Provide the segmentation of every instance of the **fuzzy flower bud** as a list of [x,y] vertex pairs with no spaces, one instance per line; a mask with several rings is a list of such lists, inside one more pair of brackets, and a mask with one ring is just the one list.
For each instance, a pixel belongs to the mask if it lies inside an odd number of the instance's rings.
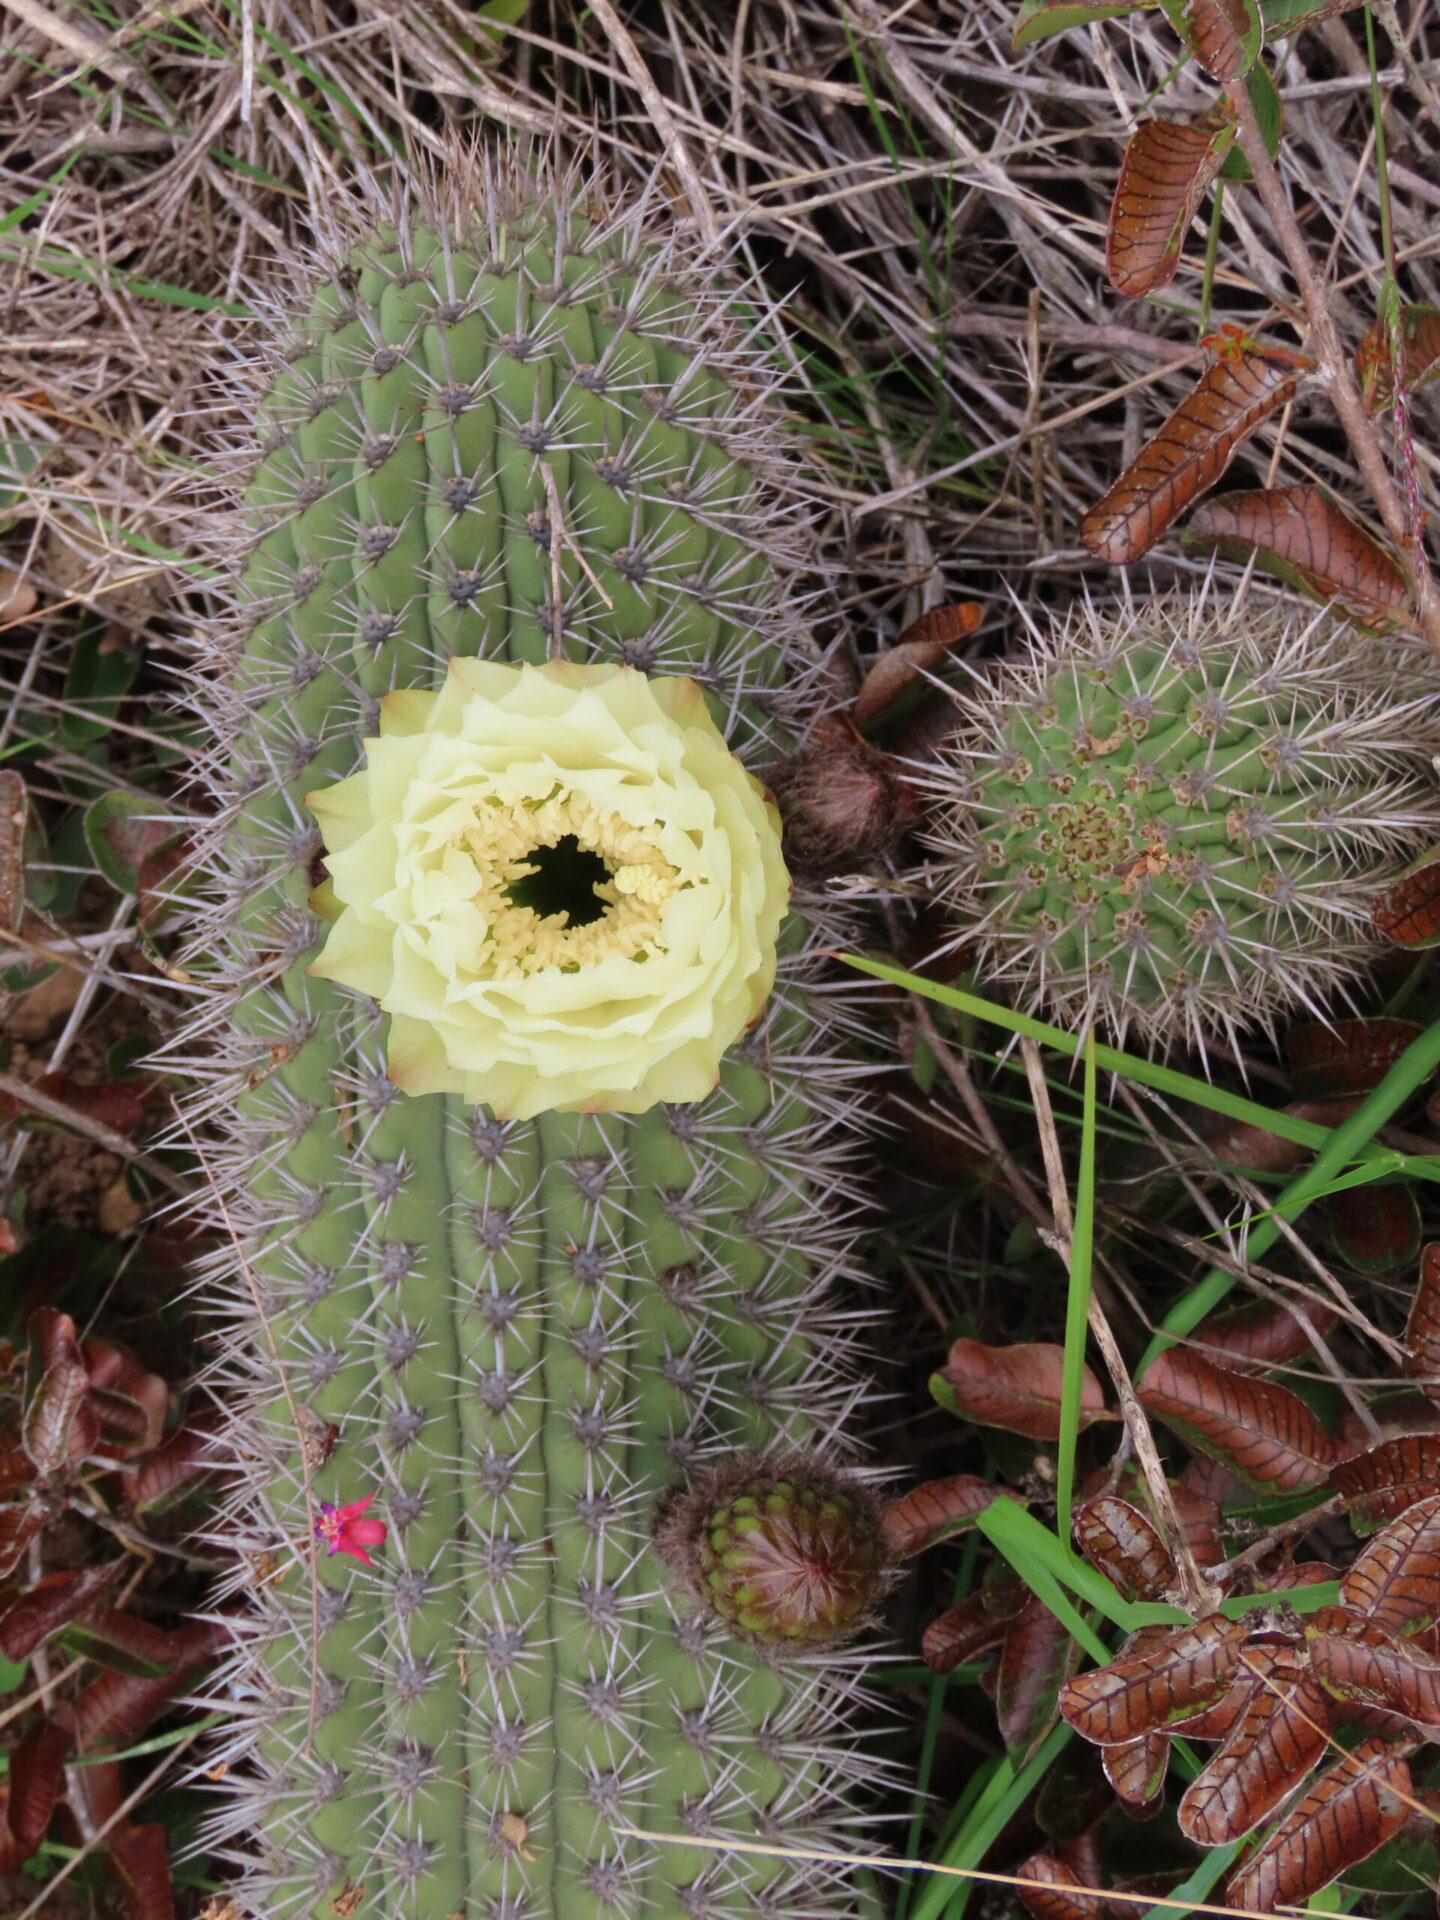
[[771,1458],[747,1452],[699,1472],[690,1486],[663,1503],[656,1529],[657,1550],[676,1578],[738,1637],[774,1649],[805,1649],[837,1643],[865,1625],[884,1583],[886,1569],[879,1507],[856,1476],[814,1454]]
[[630,667],[559,662],[519,666],[455,657],[441,691],[396,691],[381,701],[381,728],[361,773],[308,797],[325,833],[330,887],[341,911],[311,972],[368,993],[391,1017],[387,1071],[407,1093],[455,1092],[505,1118],[527,1118],[545,1110],[641,1112],[657,1102],[696,1102],[716,1085],[722,1053],[758,1015],[774,983],[777,937],[790,892],[773,805],[724,743],[693,680],[650,678]]
[[793,873],[809,878],[870,869],[894,853],[915,812],[913,800],[900,780],[894,759],[862,738],[853,727],[831,716],[818,724],[809,740],[796,753],[766,769],[765,777],[782,816],[785,858]]

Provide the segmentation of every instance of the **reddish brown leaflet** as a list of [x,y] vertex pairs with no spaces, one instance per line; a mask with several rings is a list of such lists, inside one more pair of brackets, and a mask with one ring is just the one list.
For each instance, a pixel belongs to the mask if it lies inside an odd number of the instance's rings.
[[1290,1028],[1285,1037],[1285,1060],[1297,1092],[1306,1097],[1327,1096],[1370,1092],[1423,1032],[1418,1023],[1394,1018],[1339,1019],[1330,1026],[1307,1022]]
[[1167,286],[1178,270],[1188,228],[1234,137],[1234,124],[1207,120],[1188,124],[1161,120],[1143,121],[1129,139],[1110,211],[1107,232],[1107,273],[1112,285],[1123,297],[1138,298]]
[[1226,1898],[1230,1905],[1268,1913],[1280,1906],[1303,1906],[1309,1897],[1366,1858],[1406,1826],[1410,1814],[1411,1776],[1406,1760],[1381,1739],[1366,1740],[1317,1777],[1306,1794],[1229,1881]]
[[1105,1776],[1133,1818],[1143,1818],[1158,1810],[1163,1794],[1170,1752],[1170,1736],[1164,1732],[1154,1731],[1129,1742],[1102,1747],[1101,1755]]
[[935,668],[951,648],[977,631],[983,620],[983,609],[978,603],[961,603],[929,610],[905,628],[894,644],[881,654],[866,674],[851,710],[855,725],[863,727],[883,714],[900,692],[921,674]]
[[1191,502],[1219,480],[1239,446],[1261,423],[1294,397],[1302,368],[1294,360],[1256,351],[1250,343],[1236,346],[1205,371],[1196,386],[1081,524],[1081,540],[1096,557],[1116,565],[1129,565],[1144,555]]
[[1008,1620],[1015,1616],[995,1613],[988,1604],[985,1593],[976,1593],[946,1610],[929,1623],[922,1636],[921,1649],[923,1660],[938,1674],[949,1674],[958,1665],[974,1659],[1000,1644],[1008,1630]]
[[0,1608],[0,1651],[11,1661],[24,1661],[41,1643],[87,1607],[123,1571],[123,1563],[118,1561],[106,1565],[56,1572],[43,1576],[23,1595]]
[[159,1824],[124,1824],[110,1834],[106,1845],[119,1879],[131,1920],[173,1920],[175,1909],[166,1828]]
[[[1019,1344],[1006,1347],[991,1347],[964,1337],[953,1343],[945,1367],[931,1379],[932,1393],[948,1409],[979,1424],[999,1427],[1035,1440],[1058,1440],[1064,1361],[1064,1348],[1048,1343]],[[1084,1374],[1080,1420],[1082,1430],[1097,1421],[1116,1418],[1106,1410],[1101,1385],[1087,1367]]]
[[886,1507],[883,1523],[886,1548],[894,1556],[909,1556],[972,1525],[977,1515],[1008,1492],[974,1475],[960,1474],[921,1484]]
[[1032,1754],[1059,1717],[1058,1697],[1062,1686],[1078,1663],[1080,1650],[1065,1627],[1041,1603],[1032,1601],[1009,1626],[997,1674],[996,1709],[1001,1737],[1017,1768]]
[[1074,1521],[1075,1544],[1126,1600],[1159,1599],[1176,1578],[1176,1564],[1158,1531],[1142,1510],[1114,1495],[1099,1495],[1078,1508]]
[[1417,1288],[1405,1332],[1405,1371],[1431,1400],[1440,1400],[1440,1243],[1431,1242],[1421,1250]]
[[1121,1659],[1070,1681],[1062,1691],[1060,1705],[1065,1719],[1085,1738],[1103,1746],[1121,1744],[1190,1716],[1219,1699],[1230,1688],[1238,1669],[1240,1648],[1248,1632],[1244,1625],[1214,1613],[1188,1628],[1179,1629],[1169,1643],[1129,1659]]
[[1340,1699],[1390,1710],[1424,1726],[1440,1725],[1440,1667],[1407,1645],[1353,1616],[1343,1632],[1308,1632],[1311,1671],[1323,1686]]
[[1325,1749],[1331,1707],[1317,1681],[1302,1665],[1278,1666],[1252,1695],[1243,1714],[1215,1756],[1187,1790],[1178,1809],[1179,1825],[1187,1836],[1206,1846],[1222,1845],[1242,1837],[1261,1823],[1299,1782]]
[[1016,1871],[1020,1884],[1015,1890],[1018,1899],[1035,1920],[1101,1920],[1107,1911],[1104,1895],[1084,1891],[1082,1883],[1066,1864],[1049,1853],[1037,1853],[1022,1863]]
[[1413,1264],[1420,1250],[1422,1226],[1417,1200],[1410,1184],[1379,1182],[1329,1195],[1324,1206],[1338,1255],[1352,1270],[1364,1274],[1385,1274]]
[[1368,1543],[1341,1578],[1340,1599],[1380,1629],[1404,1633],[1414,1632],[1440,1618],[1440,1495],[1416,1503]]
[[1324,603],[1335,603],[1363,626],[1382,633],[1397,624],[1413,627],[1409,593],[1401,572],[1384,549],[1317,487],[1300,485],[1285,488],[1231,492],[1202,506],[1185,535],[1186,544],[1200,543],[1242,563],[1254,554],[1268,570]]
[[1335,1466],[1328,1484],[1343,1497],[1355,1531],[1364,1533],[1398,1517],[1418,1502],[1440,1493],[1440,1433],[1423,1433],[1398,1436]]
[[33,1722],[9,1755],[10,1794],[9,1827],[25,1858],[34,1854],[45,1836],[53,1812],[64,1788],[64,1768],[70,1745],[69,1731],[43,1718]]
[[1211,79],[1223,82],[1239,79],[1254,63],[1260,49],[1263,31],[1253,0],[1186,0],[1184,11],[1184,36],[1199,65]]
[[1300,1397],[1280,1385],[1235,1374],[1182,1347],[1165,1351],[1146,1372],[1137,1392],[1142,1405],[1201,1451],[1217,1459],[1255,1488],[1291,1491],[1322,1484],[1335,1462],[1335,1447]]
[[1387,886],[1376,898],[1371,909],[1372,924],[1381,937],[1400,947],[1420,950],[1440,942],[1440,860],[1432,853],[1425,861]]
[[[1201,1349],[1219,1349],[1229,1370],[1265,1372],[1311,1352],[1311,1334],[1296,1315],[1277,1300],[1255,1299],[1236,1309],[1210,1317],[1195,1328],[1191,1338]],[[1336,1323],[1337,1311],[1327,1306],[1305,1302],[1303,1312],[1317,1335],[1323,1338]]]
[[[1401,310],[1400,325],[1403,372],[1406,386],[1412,391],[1440,377],[1440,312],[1430,305],[1407,304]],[[1356,349],[1355,364],[1365,406],[1373,415],[1393,404],[1394,390],[1392,353],[1388,329],[1377,319]]]

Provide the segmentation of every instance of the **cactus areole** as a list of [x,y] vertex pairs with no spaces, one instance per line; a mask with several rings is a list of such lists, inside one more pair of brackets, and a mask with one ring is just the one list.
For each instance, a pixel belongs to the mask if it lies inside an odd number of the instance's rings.
[[[854,1823],[848,1790],[876,1768],[853,1744],[853,1682],[821,1656],[781,1666],[735,1638],[668,1580],[650,1543],[653,1506],[698,1461],[738,1449],[790,1452],[836,1432],[850,1399],[857,1312],[831,1292],[852,1270],[849,1068],[806,978],[836,930],[787,905],[773,812],[750,773],[791,748],[816,666],[795,581],[807,558],[805,511],[753,336],[767,318],[690,267],[672,223],[613,211],[592,178],[506,157],[460,163],[447,193],[418,192],[387,217],[352,206],[323,272],[297,275],[244,506],[215,520],[237,587],[194,677],[193,707],[216,735],[210,898],[188,964],[222,970],[186,1056],[215,1080],[190,1115],[223,1131],[211,1292],[230,1303],[222,1362],[241,1480],[225,1530],[255,1631],[215,1696],[230,1721],[213,1839],[241,1866],[238,1902],[265,1919],[353,1912],[363,1920],[691,1920],[852,1912],[852,1897],[817,1865],[697,1850],[691,1834],[833,1849]],[[234,569],[237,518],[251,542]]]
[[931,872],[985,978],[1011,983],[1026,1004],[1067,1026],[1197,1044],[1317,1001],[1353,976],[1376,949],[1368,918],[1373,895],[1440,826],[1440,798],[1429,764],[1440,743],[1434,700],[1406,690],[1404,656],[1320,616],[1173,596],[1106,613],[1088,609],[1044,636],[961,701],[961,725],[927,784],[937,807]]

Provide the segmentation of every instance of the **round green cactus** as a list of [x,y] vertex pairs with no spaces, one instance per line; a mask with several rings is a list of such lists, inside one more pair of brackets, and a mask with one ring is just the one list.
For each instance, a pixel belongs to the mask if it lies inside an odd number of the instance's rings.
[[1440,826],[1440,796],[1428,762],[1440,747],[1433,697],[1406,697],[1405,658],[1328,620],[1278,609],[1220,612],[1211,597],[1171,596],[1104,613],[1089,608],[978,683],[960,700],[961,724],[929,776],[931,879],[952,909],[983,978],[1012,985],[1023,1004],[1073,1028],[1099,1027],[1163,1045],[1227,1035],[1297,1004],[1313,1006],[1375,953],[1368,908],[1377,890]]
[[211,1287],[231,1308],[222,1372],[237,1414],[232,1451],[243,1470],[226,1536],[256,1615],[253,1641],[216,1698],[233,1716],[218,1833],[244,1870],[240,1902],[272,1920],[345,1912],[409,1920],[698,1920],[845,1910],[811,1866],[696,1852],[685,1834],[833,1845],[847,1783],[874,1772],[846,1731],[854,1681],[822,1664],[779,1673],[670,1591],[649,1541],[652,1504],[696,1456],[728,1447],[790,1448],[838,1430],[849,1402],[857,1319],[829,1290],[851,1268],[850,1102],[835,1026],[804,982],[827,933],[793,912],[780,931],[779,980],[756,1024],[724,1056],[714,1092],[636,1112],[549,1112],[507,1120],[444,1089],[404,1094],[386,1071],[391,1035],[375,1002],[318,972],[325,854],[305,799],[356,774],[379,716],[444,686],[452,658],[612,663],[698,682],[729,747],[754,767],[789,749],[814,665],[797,584],[807,513],[751,330],[763,316],[721,291],[665,222],[615,210],[591,180],[513,157],[458,167],[445,204],[421,194],[384,219],[367,207],[286,319],[283,360],[261,405],[247,502],[216,514],[216,544],[237,582],[194,679],[193,707],[216,736],[210,908],[189,964],[224,970],[188,1052],[216,1081],[192,1112],[225,1130]]

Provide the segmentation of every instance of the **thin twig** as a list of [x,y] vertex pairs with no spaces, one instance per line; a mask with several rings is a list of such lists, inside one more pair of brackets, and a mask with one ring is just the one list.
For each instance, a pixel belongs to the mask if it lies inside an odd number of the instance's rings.
[[186,1199],[193,1197],[191,1187],[155,1158],[104,1123],[48,1095],[16,1076],[0,1072],[0,1096],[6,1096],[48,1118],[82,1134],[107,1151],[130,1162],[172,1192]]

